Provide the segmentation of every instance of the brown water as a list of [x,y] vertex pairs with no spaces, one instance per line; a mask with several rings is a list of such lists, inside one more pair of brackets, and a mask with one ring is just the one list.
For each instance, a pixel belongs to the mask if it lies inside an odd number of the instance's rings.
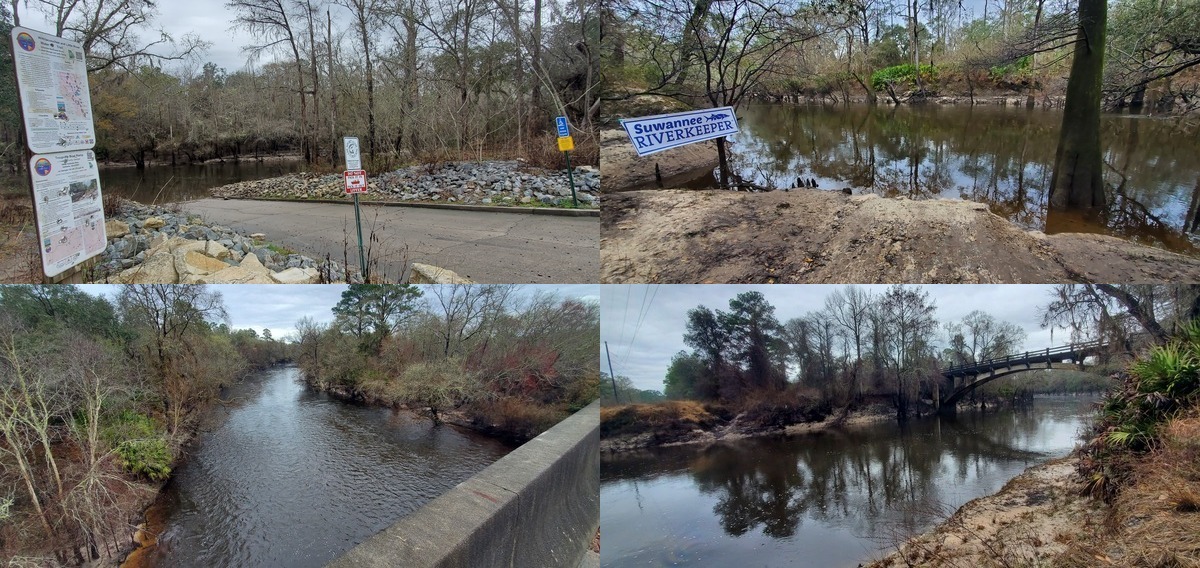
[[320,567],[510,452],[510,448],[490,438],[446,425],[438,426],[405,412],[346,404],[305,388],[295,367],[266,371],[260,378],[226,391],[227,413],[211,431],[203,433],[147,515],[150,528],[160,535],[156,546],[138,552],[125,567]]
[[[1028,229],[1044,230],[1049,183],[1061,124],[1061,111],[994,106],[933,105],[886,106],[747,105],[738,110],[740,132],[731,138],[731,166],[744,181],[775,189],[797,187],[797,179],[815,180],[819,188],[837,190],[847,187],[888,196],[906,196],[919,199],[963,199],[987,203],[992,211]],[[1179,126],[1176,120],[1130,115],[1104,114],[1101,125],[1107,183],[1114,201],[1110,220],[1104,232],[1177,250],[1190,250],[1189,237],[1197,228],[1200,205],[1200,134]],[[695,188],[716,187],[715,175],[706,171],[684,185]]]
[[742,440],[705,447],[679,447],[601,456],[601,502],[602,562],[605,567],[724,566],[748,568],[789,566],[823,568],[851,567],[880,555],[908,536],[929,528],[967,501],[996,491],[1027,467],[1070,452],[1082,425],[1089,419],[1094,398],[1040,398],[1024,408],[915,420],[901,427],[892,421],[871,426],[799,436]]
[[272,159],[260,162],[249,159],[236,162],[232,161],[195,165],[167,166],[147,166],[144,170],[128,167],[102,168],[100,174],[102,191],[108,196],[119,196],[146,204],[175,202],[209,197],[208,190],[213,188],[232,183],[276,177],[304,170],[304,161],[297,159]]

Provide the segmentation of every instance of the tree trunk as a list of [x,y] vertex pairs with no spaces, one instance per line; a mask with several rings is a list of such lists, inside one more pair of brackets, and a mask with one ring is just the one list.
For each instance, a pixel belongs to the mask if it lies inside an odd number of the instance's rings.
[[319,161],[319,137],[317,131],[320,127],[318,58],[314,32],[313,11],[311,1],[306,3],[308,23],[310,54],[310,70],[312,81],[313,109],[313,122],[312,151],[314,163]]
[[730,174],[728,162],[725,137],[719,137],[716,141],[718,152],[720,176],[720,187],[723,189],[729,189],[729,180]]
[[532,40],[530,65],[534,75],[534,80],[532,86],[530,110],[531,110],[529,118],[531,122],[530,134],[533,135],[544,130],[547,125],[541,120],[534,120],[541,118],[542,103],[541,76],[542,15],[543,0],[534,0]]
[[696,38],[697,28],[702,25],[709,12],[711,5],[711,0],[698,0],[695,5],[693,11],[684,27],[681,40],[679,60],[679,72],[676,76],[674,85],[678,87],[684,84],[687,78],[692,59],[698,47]]
[[308,139],[308,119],[306,93],[303,64],[297,45],[290,28],[287,31],[287,35],[293,54],[295,61],[298,84],[298,92],[300,99],[300,116],[299,118],[301,151],[306,163],[311,163],[313,162]]
[[418,59],[417,54],[418,24],[415,16],[411,10],[404,16],[405,38],[405,45],[404,68],[405,80],[404,95],[405,115],[402,121],[408,148],[415,156],[417,152],[417,137],[412,116],[416,108],[419,94],[417,82],[417,75]]
[[369,31],[366,26],[365,16],[360,16],[360,30],[364,53],[367,89],[368,131],[368,154],[373,160],[376,150],[376,132],[374,98],[374,88],[373,65],[371,57]]
[[[516,124],[516,143],[519,153],[525,149],[524,139],[525,124],[530,118],[524,103],[524,95],[526,91],[525,78],[525,63],[522,58],[521,41],[514,41],[514,73]],[[522,37],[520,24],[522,12],[521,8],[522,0],[514,0],[512,7],[513,12],[510,18],[510,22],[514,39]],[[534,66],[533,71],[535,85],[539,82],[537,78],[537,70]]]
[[[1062,126],[1050,188],[1049,209],[1053,212],[1076,211],[1094,219],[1103,216],[1106,199],[1103,181],[1099,120],[1100,113],[1107,5],[1106,0],[1081,0],[1079,8],[1079,26],[1071,71],[1068,82]],[[1052,232],[1048,217],[1047,232]]]
[[1137,87],[1133,94],[1129,105],[1131,109],[1141,109],[1144,105],[1144,101],[1146,89],[1146,85],[1142,84]]
[[332,46],[332,28],[330,11],[327,9],[327,47],[329,78],[329,89],[331,101],[330,126],[331,136],[331,164],[336,167],[338,163],[337,109],[337,94],[335,86],[334,77],[335,67]]

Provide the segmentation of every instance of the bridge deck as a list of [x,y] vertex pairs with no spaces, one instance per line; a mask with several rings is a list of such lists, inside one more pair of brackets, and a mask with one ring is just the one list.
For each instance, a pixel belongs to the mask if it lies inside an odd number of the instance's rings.
[[1041,351],[1020,353],[986,360],[981,362],[956,365],[943,370],[942,374],[947,378],[953,378],[978,375],[992,370],[1057,362],[1067,359],[1078,360],[1094,354],[1108,345],[1100,341],[1094,341],[1086,343],[1069,345],[1055,348],[1048,348]]

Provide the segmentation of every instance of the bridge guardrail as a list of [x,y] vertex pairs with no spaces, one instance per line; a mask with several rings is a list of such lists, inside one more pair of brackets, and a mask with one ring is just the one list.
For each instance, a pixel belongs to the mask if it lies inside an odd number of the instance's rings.
[[599,402],[594,402],[429,503],[345,553],[325,568],[444,568],[473,567],[506,568],[579,566],[599,524]]
[[943,370],[941,375],[949,377],[968,374],[974,371],[996,368],[1003,368],[1015,365],[1047,361],[1056,356],[1083,354],[1093,352],[1107,346],[1107,342],[1098,340],[1094,341],[1052,348],[1034,352],[1027,351],[1023,354],[1012,354],[975,363],[956,365]]

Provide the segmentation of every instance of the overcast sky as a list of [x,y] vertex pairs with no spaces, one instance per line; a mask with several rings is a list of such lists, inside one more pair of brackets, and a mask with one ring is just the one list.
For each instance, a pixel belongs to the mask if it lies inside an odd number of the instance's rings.
[[[601,339],[608,342],[615,374],[628,376],[639,389],[663,390],[662,381],[672,356],[680,350],[687,350],[683,341],[687,311],[700,305],[728,311],[728,300],[744,291],[760,291],[775,308],[777,319],[782,322],[822,309],[827,295],[842,285],[607,285],[601,289]],[[1049,303],[1053,286],[1044,285],[924,285],[937,308],[935,318],[940,323],[959,320],[974,309],[983,310],[999,320],[1013,323],[1023,328],[1028,336],[1021,350],[1033,350],[1051,347],[1051,330],[1040,328],[1039,308]],[[862,285],[874,294],[883,293],[889,286]],[[1069,336],[1061,328],[1053,336],[1059,344]],[[602,369],[607,372],[609,366],[601,347]],[[940,328],[937,337],[940,347],[946,343]]]
[[[243,30],[231,30],[235,13],[225,6],[227,0],[169,0],[159,2],[158,18],[148,27],[137,31],[144,44],[157,39],[157,29],[161,29],[178,42],[186,35],[194,34],[211,45],[193,64],[196,71],[206,62],[212,62],[232,73],[246,67],[247,63],[242,48],[256,43],[255,39]],[[21,3],[20,14],[22,26],[53,33],[54,25],[30,3],[28,9]],[[341,22],[345,19],[346,9],[339,6],[332,6],[330,11],[333,18],[336,38]],[[271,61],[274,57],[264,56],[256,65]],[[166,53],[168,49],[157,49],[156,53]],[[167,68],[175,68],[175,64],[167,64]],[[324,21],[323,12],[320,20]]]
[[[318,322],[328,322],[333,320],[332,308],[339,300],[346,285],[261,285],[237,284],[233,285],[213,285],[208,287],[221,293],[229,316],[231,327],[238,329],[251,328],[260,333],[265,329],[270,329],[273,337],[283,338],[293,333],[297,321],[307,316]],[[527,297],[539,292],[552,293],[562,298],[572,297],[594,302],[598,301],[600,286],[592,284],[578,285],[524,285],[519,288],[519,294]],[[111,298],[118,295],[121,285],[86,285],[80,287],[86,292]]]

